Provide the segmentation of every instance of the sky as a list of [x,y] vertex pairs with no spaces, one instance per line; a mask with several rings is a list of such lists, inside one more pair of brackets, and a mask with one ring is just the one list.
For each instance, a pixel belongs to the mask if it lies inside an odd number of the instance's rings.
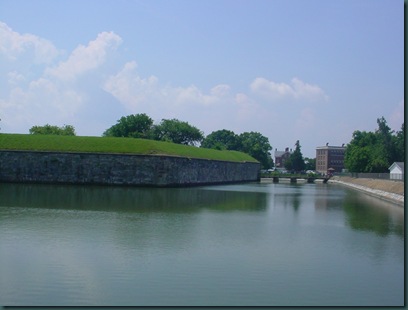
[[400,130],[404,119],[404,0],[133,0],[0,0],[0,133],[28,133],[32,126],[49,124],[58,126],[73,125],[78,136],[99,136],[123,116],[145,112],[157,124],[163,119],[175,118],[197,127],[207,135],[216,130],[226,129],[238,133],[254,131],[267,137],[274,151],[293,147],[298,139],[304,156],[314,158],[316,146],[349,144],[355,130],[375,131],[377,127],[377,118],[384,116],[392,130]]

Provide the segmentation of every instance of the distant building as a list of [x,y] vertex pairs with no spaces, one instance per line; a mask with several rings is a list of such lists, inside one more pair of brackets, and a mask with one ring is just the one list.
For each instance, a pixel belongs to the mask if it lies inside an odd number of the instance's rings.
[[286,160],[289,158],[292,152],[292,150],[290,150],[290,152],[288,147],[284,150],[286,151],[278,151],[276,148],[275,151],[275,155],[274,153],[275,159],[275,168],[278,169],[284,169],[285,167],[284,165]]
[[389,167],[390,175],[390,179],[393,180],[404,180],[404,162],[395,162]]
[[345,149],[344,144],[341,146],[329,146],[327,142],[326,146],[316,147],[316,171],[323,174],[327,174],[337,172],[341,172],[344,168],[344,157]]

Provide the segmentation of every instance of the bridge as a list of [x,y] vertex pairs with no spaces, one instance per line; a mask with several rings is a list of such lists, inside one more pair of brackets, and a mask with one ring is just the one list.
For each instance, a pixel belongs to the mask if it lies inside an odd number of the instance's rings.
[[261,183],[278,183],[282,181],[283,182],[295,183],[302,182],[313,183],[317,182],[326,183],[331,178],[328,176],[315,176],[311,177],[307,176],[272,176],[270,177],[264,177],[260,179]]

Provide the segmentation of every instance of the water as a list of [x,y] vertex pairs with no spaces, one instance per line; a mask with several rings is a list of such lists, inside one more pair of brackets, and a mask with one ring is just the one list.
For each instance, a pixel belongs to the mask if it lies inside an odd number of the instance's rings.
[[172,306],[193,305],[214,306],[400,306],[404,304],[404,217],[403,208],[334,184],[253,184],[170,189],[119,187],[95,187],[7,184],[0,184],[0,305],[37,306]]

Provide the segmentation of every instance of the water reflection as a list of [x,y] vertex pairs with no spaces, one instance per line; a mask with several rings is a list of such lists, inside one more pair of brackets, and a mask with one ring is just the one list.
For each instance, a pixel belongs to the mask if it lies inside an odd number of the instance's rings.
[[278,191],[274,193],[273,198],[274,206],[292,207],[295,213],[297,213],[301,205],[304,201],[302,197],[306,194],[304,185],[292,184],[279,184],[274,186],[279,186]]
[[60,209],[129,212],[197,212],[205,208],[220,211],[262,211],[266,210],[267,197],[266,193],[258,192],[251,192],[247,193],[226,191],[212,191],[202,188],[153,188],[119,187],[56,185],[20,184],[0,184],[0,206],[7,206],[31,208]]
[[404,211],[401,207],[386,201],[364,194],[354,191],[348,190],[343,202],[343,206],[346,216],[346,222],[352,229],[364,231],[370,231],[375,233],[380,236],[386,236],[390,234],[395,234],[401,237],[404,235]]
[[337,306],[402,305],[404,300],[404,281],[403,210],[357,192],[334,186],[319,184],[253,184],[191,188],[162,189],[123,187],[0,184],[0,304],[66,306],[80,305],[167,306],[193,305],[258,306]]
[[340,209],[342,208],[342,204],[345,194],[342,188],[338,188],[334,187],[329,184],[316,184],[315,201],[314,200],[315,208],[318,211]]

